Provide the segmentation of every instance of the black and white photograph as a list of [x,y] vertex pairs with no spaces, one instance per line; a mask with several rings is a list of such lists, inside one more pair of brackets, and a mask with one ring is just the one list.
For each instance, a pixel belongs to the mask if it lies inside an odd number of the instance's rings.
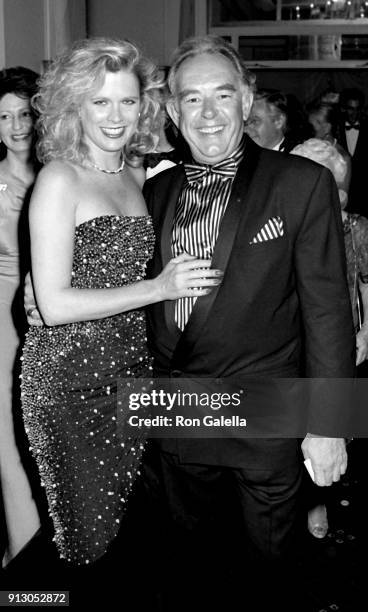
[[135,609],[150,612],[359,612],[366,609],[368,404],[368,203],[365,180],[368,156],[368,1],[349,0],[0,0],[0,607]]

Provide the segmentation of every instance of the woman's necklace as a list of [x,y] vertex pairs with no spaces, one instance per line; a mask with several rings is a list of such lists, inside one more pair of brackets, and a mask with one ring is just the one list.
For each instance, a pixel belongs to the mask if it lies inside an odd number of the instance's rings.
[[115,170],[111,170],[105,169],[99,166],[95,163],[89,160],[88,161],[89,164],[95,169],[106,174],[117,174],[123,171],[125,164],[125,159],[123,158],[120,167]]

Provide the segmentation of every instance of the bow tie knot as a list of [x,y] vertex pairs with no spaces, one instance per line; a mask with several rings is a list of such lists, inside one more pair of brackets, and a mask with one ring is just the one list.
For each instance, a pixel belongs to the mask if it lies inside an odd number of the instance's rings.
[[360,123],[348,124],[349,123],[345,124],[345,130],[348,131],[352,129],[360,130]]
[[152,152],[148,154],[146,159],[147,161],[148,167],[153,168],[157,165],[162,161],[167,161],[165,160],[171,161],[176,164],[179,162],[179,156],[175,149],[167,152]]
[[223,179],[232,178],[235,176],[237,169],[237,162],[233,159],[230,158],[213,165],[203,165],[194,163],[190,164],[185,162],[184,166],[187,178],[189,183],[202,181],[206,176],[213,175],[217,175]]

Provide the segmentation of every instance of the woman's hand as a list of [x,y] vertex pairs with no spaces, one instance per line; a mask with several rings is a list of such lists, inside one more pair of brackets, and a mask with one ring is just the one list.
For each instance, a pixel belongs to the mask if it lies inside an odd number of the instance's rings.
[[27,317],[27,321],[30,326],[43,326],[42,320],[38,310],[36,304],[32,281],[30,273],[27,273],[25,280],[24,287],[24,307]]
[[360,365],[362,362],[368,358],[368,324],[364,323],[359,331],[356,335],[356,365]]
[[213,288],[221,283],[223,274],[220,270],[210,268],[211,264],[210,260],[197,259],[196,257],[186,254],[182,254],[172,259],[171,259],[159,275],[153,281],[157,288],[159,295],[159,301],[164,300],[173,300],[184,297],[199,297],[209,294]]

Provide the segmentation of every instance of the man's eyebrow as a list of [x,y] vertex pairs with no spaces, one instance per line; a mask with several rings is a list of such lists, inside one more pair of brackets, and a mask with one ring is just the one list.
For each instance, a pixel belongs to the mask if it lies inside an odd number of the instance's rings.
[[[179,100],[189,95],[193,95],[201,93],[199,89],[185,89],[178,93]],[[225,90],[234,92],[238,89],[231,83],[225,83],[220,85],[215,88],[215,91],[220,91]]]
[[227,90],[234,91],[234,92],[238,89],[233,85],[235,84],[229,83],[224,83],[217,87],[216,86],[216,90]]
[[178,94],[179,99],[181,99],[189,95],[194,95],[199,93],[199,90],[191,89],[185,89],[181,91]]

